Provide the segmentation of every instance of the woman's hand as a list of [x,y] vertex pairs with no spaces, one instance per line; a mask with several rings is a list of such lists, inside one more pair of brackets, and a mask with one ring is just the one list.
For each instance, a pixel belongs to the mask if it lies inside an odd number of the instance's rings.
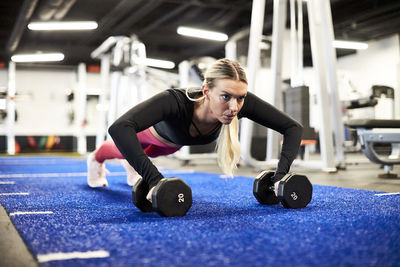
[[279,182],[281,181],[278,181],[274,183],[274,188],[275,196],[279,197],[278,196]]
[[148,193],[146,197],[147,200],[152,203],[152,193],[154,190],[155,186],[151,188]]

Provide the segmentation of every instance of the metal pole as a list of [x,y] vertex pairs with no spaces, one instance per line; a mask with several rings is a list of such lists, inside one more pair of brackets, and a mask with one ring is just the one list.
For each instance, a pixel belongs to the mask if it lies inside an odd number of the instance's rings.
[[[273,92],[272,103],[275,107],[281,110],[283,105],[282,100],[282,68],[283,46],[283,37],[285,25],[286,17],[286,0],[274,0],[273,17],[273,26],[271,60],[271,73],[273,78],[272,83]],[[270,129],[268,129],[267,154],[267,161],[273,160],[278,158],[279,144],[279,137],[277,133]]]
[[231,36],[225,46],[225,54],[226,58],[228,58],[232,60],[238,60],[237,53],[237,41],[243,38],[248,37],[246,36],[250,34],[250,28],[245,28],[243,29]]
[[260,50],[259,45],[262,39],[262,34],[264,19],[265,4],[265,0],[254,0],[253,2],[252,11],[250,32],[247,66],[248,89],[249,91],[254,92],[255,90],[255,85],[257,70],[259,69],[260,61]]
[[[107,126],[107,130],[111,125],[116,119],[117,115],[118,90],[119,86],[120,86],[121,78],[122,74],[121,71],[113,71],[111,75],[111,89],[109,105],[108,113]],[[111,138],[108,133],[107,135],[107,139],[111,141]]]
[[[178,67],[179,69],[179,84],[180,88],[187,88],[189,84],[189,71],[190,65],[189,67],[189,62],[185,60],[180,63]],[[178,153],[180,157],[184,158],[188,158],[189,154],[190,154],[190,150],[189,146],[183,146],[179,151]]]
[[323,49],[324,44],[323,39],[323,31],[325,30],[322,26],[323,22],[322,22],[324,14],[321,13],[321,2],[327,0],[308,0],[307,4],[308,6],[308,12],[310,32],[310,37],[312,53],[313,67],[315,75],[316,84],[318,88],[317,95],[320,119],[320,126],[319,133],[322,163],[323,163],[322,169],[329,172],[336,171],[334,159],[333,146],[332,129],[329,120],[331,119],[329,105],[329,98],[327,88],[327,64]]
[[291,55],[290,61],[291,65],[291,72],[290,83],[291,87],[295,87],[299,85],[298,82],[298,66],[297,61],[298,57],[297,55],[298,49],[297,45],[296,26],[296,15],[295,11],[296,9],[295,0],[290,0],[290,37],[291,43],[290,41],[291,47],[290,45]]
[[99,113],[98,120],[98,126],[96,138],[96,148],[100,147],[104,141],[106,136],[106,113],[108,109],[107,99],[109,84],[110,57],[111,56],[107,54],[101,56],[101,84],[99,98],[98,109]]
[[[260,61],[260,54],[259,43],[261,43],[264,18],[265,0],[253,0],[251,22],[249,41],[249,45],[247,65],[248,90],[253,93],[255,90],[256,73],[259,67]],[[242,119],[240,126],[240,141],[242,157],[246,164],[253,165],[251,162],[251,155],[250,151],[252,135],[253,131],[253,124],[250,120],[246,119]]]
[[233,60],[237,60],[237,46],[236,42],[237,41],[231,40],[227,42],[225,46],[225,57],[230,59]]
[[15,155],[15,136],[14,132],[15,118],[15,104],[16,82],[16,66],[15,62],[10,61],[9,64],[8,76],[7,107],[7,153],[11,155]]
[[139,87],[138,102],[140,102],[148,98],[149,96],[147,85],[147,79],[146,70],[145,59],[147,58],[145,45],[143,43],[139,42],[138,47],[138,56],[140,59],[138,69],[139,67],[138,75],[139,73]]
[[336,158],[337,162],[341,167],[345,167],[345,161],[343,148],[344,140],[344,126],[343,126],[339,92],[337,84],[336,52],[335,48],[332,46],[334,39],[334,34],[333,27],[330,4],[329,1],[320,1],[321,9],[321,13],[324,14],[324,20],[322,20],[325,29],[321,32],[325,35],[323,39],[325,42],[323,45],[326,51],[327,77],[328,86],[331,96],[331,103],[330,103],[333,125],[336,153]]
[[77,116],[76,120],[77,136],[77,152],[80,154],[84,154],[87,152],[85,128],[86,101],[86,97],[87,93],[86,86],[87,75],[86,70],[86,64],[81,62],[78,66],[78,85],[76,97],[76,112]]
[[298,32],[297,30],[298,35],[297,37],[298,51],[297,56],[298,54],[298,66],[297,64],[298,69],[297,74],[298,82],[302,85],[304,84],[303,69],[303,0],[298,0],[298,27]]

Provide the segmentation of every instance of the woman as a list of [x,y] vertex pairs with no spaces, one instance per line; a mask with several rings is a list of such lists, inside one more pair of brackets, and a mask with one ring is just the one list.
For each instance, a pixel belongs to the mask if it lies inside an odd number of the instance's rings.
[[88,157],[88,184],[93,187],[108,185],[105,176],[104,160],[114,158],[126,159],[125,166],[128,172],[128,183],[133,185],[141,175],[151,190],[147,195],[150,202],[152,189],[163,177],[148,158],[171,154],[177,151],[184,145],[196,145],[207,144],[217,140],[217,153],[218,163],[224,173],[232,176],[240,157],[240,147],[238,139],[238,118],[246,117],[264,126],[277,131],[284,135],[282,149],[275,176],[271,180],[276,184],[289,170],[290,166],[297,155],[302,135],[302,126],[291,118],[251,93],[247,91],[247,80],[245,72],[238,62],[227,59],[220,59],[210,66],[205,73],[202,87],[196,90],[182,89],[170,89],[162,92],[134,107],[114,122],[108,130],[114,142],[106,142],[93,154]]

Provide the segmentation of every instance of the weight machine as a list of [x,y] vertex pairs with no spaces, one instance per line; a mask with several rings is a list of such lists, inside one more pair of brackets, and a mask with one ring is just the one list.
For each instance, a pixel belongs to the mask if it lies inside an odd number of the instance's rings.
[[[321,150],[321,161],[307,161],[295,160],[293,165],[303,167],[320,169],[327,172],[336,172],[338,166],[344,166],[344,155],[342,146],[344,142],[344,131],[340,116],[339,98],[336,77],[336,54],[332,45],[333,39],[333,29],[329,0],[307,0],[312,53],[315,79],[318,87],[317,93],[320,118],[320,125],[319,134]],[[282,111],[282,75],[283,35],[286,19],[286,0],[274,0],[271,66],[273,95],[270,103]],[[249,91],[254,92],[255,86],[256,74],[260,64],[260,50],[259,45],[261,41],[264,20],[265,0],[253,0],[247,64],[248,84]],[[245,164],[257,168],[264,169],[269,166],[275,166],[278,160],[280,138],[276,132],[268,130],[266,161],[260,161],[253,158],[250,153],[250,149],[253,130],[253,123],[249,120],[243,119],[240,126],[240,140],[242,152],[242,158]],[[302,0],[297,0],[298,6],[299,18],[297,38],[295,33],[291,33],[292,45],[292,59],[298,59],[298,62],[292,63],[292,81],[296,83],[302,82],[302,75],[295,76],[296,70],[302,69],[302,30],[299,29],[302,25]],[[226,48],[226,55],[234,59],[235,53],[231,51],[236,46],[228,41]],[[294,5],[295,1],[291,0],[291,20],[294,21]],[[296,23],[292,22],[292,31]],[[334,141],[332,134],[334,132]]]
[[[124,78],[128,78],[129,83],[135,95],[133,98],[134,103],[130,103],[130,107],[147,98],[146,73],[146,67],[145,63],[146,57],[146,49],[144,44],[138,40],[137,36],[133,35],[131,37],[121,36],[112,36],[107,39],[97,48],[91,53],[91,57],[97,59],[101,59],[101,85],[100,89],[98,111],[99,109],[98,128],[96,138],[96,147],[100,146],[106,138],[106,130],[125,110],[121,108],[121,91],[124,82]],[[109,134],[106,139],[110,139]]]

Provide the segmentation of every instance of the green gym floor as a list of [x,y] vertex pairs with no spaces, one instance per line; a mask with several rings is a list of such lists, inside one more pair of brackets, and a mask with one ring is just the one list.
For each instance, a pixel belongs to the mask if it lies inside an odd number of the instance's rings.
[[[378,165],[370,162],[365,158],[363,154],[353,153],[346,155],[347,168],[336,173],[325,173],[319,170],[292,167],[291,171],[307,175],[313,184],[325,185],[367,190],[390,192],[400,192],[400,170],[400,166],[395,166],[392,172],[398,174],[399,178],[391,179],[386,179],[378,178],[378,174],[385,172]],[[0,256],[0,266],[37,266],[36,262],[33,258],[15,229],[10,220],[3,207],[0,204]],[[181,161],[175,158],[161,157],[153,160],[157,166],[174,169],[188,169],[200,172],[217,173],[221,173],[214,159],[196,159],[183,166]],[[236,173],[242,176],[253,177],[257,176],[258,171],[248,167],[240,166]],[[62,153],[63,154],[50,154],[57,155],[79,157],[79,155]]]

